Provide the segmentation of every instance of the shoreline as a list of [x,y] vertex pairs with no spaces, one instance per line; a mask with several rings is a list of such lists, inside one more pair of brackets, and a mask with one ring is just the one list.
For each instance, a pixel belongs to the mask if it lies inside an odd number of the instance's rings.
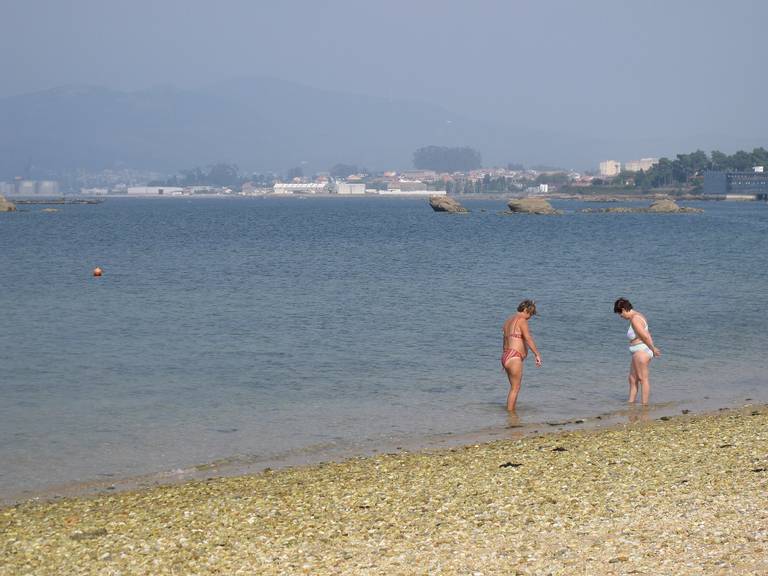
[[[228,199],[305,198],[336,199],[385,198],[423,200],[428,200],[432,194],[390,194],[382,195],[373,193],[359,194],[334,194],[328,193],[308,194],[302,193],[280,194],[271,193],[255,194],[204,194],[193,194],[160,195],[154,194],[117,194],[95,195],[67,194],[54,197],[8,196],[10,200],[19,205],[70,204],[98,204],[110,199],[169,199],[173,200],[190,199]],[[681,201],[724,201],[726,197],[709,194],[682,193],[678,194],[659,191],[642,192],[630,191],[614,192],[590,192],[581,194],[577,192],[568,191],[543,193],[532,196],[519,192],[510,192],[500,193],[493,192],[448,194],[445,196],[465,200],[484,200],[505,201],[523,198],[540,198],[550,200],[565,200],[595,202],[642,202],[670,198]]]
[[123,493],[45,503],[29,502],[0,510],[0,575],[22,573],[210,574],[215,573],[297,574],[422,573],[541,574],[628,574],[765,573],[768,515],[763,502],[768,488],[768,405],[750,406],[700,415],[682,415],[595,430],[561,431],[433,451],[392,454],[154,488]]
[[95,498],[99,496],[182,484],[187,482],[259,474],[266,470],[278,470],[344,462],[351,459],[376,457],[381,454],[429,452],[540,434],[570,431],[604,430],[630,423],[681,414],[703,415],[736,408],[753,399],[741,399],[725,403],[714,401],[698,404],[675,402],[656,403],[646,407],[625,405],[609,411],[557,420],[546,418],[520,423],[519,415],[505,425],[491,426],[468,431],[424,434],[415,433],[397,437],[372,438],[362,443],[342,443],[316,450],[310,446],[290,450],[267,457],[255,459],[247,455],[231,454],[209,461],[189,463],[181,467],[132,474],[54,483],[40,489],[15,491],[0,495],[0,512],[3,508],[33,502],[48,503],[70,498]]

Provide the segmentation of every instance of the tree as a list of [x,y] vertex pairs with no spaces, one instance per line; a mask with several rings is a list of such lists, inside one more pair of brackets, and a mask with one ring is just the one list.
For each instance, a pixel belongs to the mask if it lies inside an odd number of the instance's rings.
[[723,171],[727,169],[729,164],[729,156],[719,151],[714,150],[711,154],[711,161],[710,166],[712,170]]
[[224,187],[232,187],[238,185],[241,181],[238,167],[234,164],[220,163],[214,165],[209,168],[206,180],[206,184],[213,186]]
[[539,174],[535,180],[535,184],[543,184],[564,185],[568,183],[570,179],[567,173],[563,172],[554,172],[556,173],[544,174]]
[[673,172],[672,161],[665,157],[662,157],[659,161],[651,170],[650,181],[652,187],[658,187],[669,186],[673,180]]
[[753,166],[761,166],[768,167],[768,150],[762,147],[754,149],[752,153],[753,161]]
[[330,170],[330,177],[337,179],[341,179],[346,178],[351,175],[359,172],[359,168],[355,165],[338,163],[334,165]]
[[288,170],[286,173],[286,180],[292,180],[295,178],[302,178],[304,175],[303,169],[301,166],[297,166]]
[[149,185],[166,186],[184,186],[188,187],[197,186],[228,187],[234,187],[239,185],[243,182],[243,178],[239,174],[239,170],[236,164],[218,163],[205,168],[197,167],[190,169],[182,170],[180,174],[167,179],[150,182]]
[[438,172],[467,172],[481,167],[481,156],[477,151],[469,147],[456,148],[435,146],[427,146],[416,150],[413,155],[413,163],[415,168],[422,169],[434,170]]
[[753,162],[752,155],[744,151],[740,150],[730,157],[730,166],[733,170],[742,171],[750,170],[753,166]]

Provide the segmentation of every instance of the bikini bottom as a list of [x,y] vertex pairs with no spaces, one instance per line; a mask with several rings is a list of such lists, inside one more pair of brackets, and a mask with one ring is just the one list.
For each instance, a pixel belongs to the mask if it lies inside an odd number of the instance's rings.
[[644,343],[640,343],[629,346],[629,350],[631,354],[634,354],[635,352],[644,351],[652,358],[654,357],[653,351]]
[[513,358],[519,358],[524,361],[523,355],[516,349],[511,348],[504,351],[501,358],[501,363],[504,368],[508,361]]

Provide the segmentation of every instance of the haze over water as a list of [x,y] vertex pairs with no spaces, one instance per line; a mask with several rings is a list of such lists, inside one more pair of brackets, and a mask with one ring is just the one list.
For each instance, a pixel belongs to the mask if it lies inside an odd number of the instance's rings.
[[[0,216],[0,307],[4,312],[0,341],[0,497],[32,494],[53,485],[161,472],[229,458],[259,463],[301,454],[319,459],[335,450],[348,454],[441,435],[503,429],[510,422],[503,406],[508,386],[500,367],[501,325],[523,297],[535,298],[541,314],[531,325],[545,362],[540,370],[527,361],[519,408],[521,421],[531,423],[589,416],[624,409],[628,363],[626,324],[611,312],[614,298],[625,295],[648,317],[654,338],[665,355],[652,364],[652,402],[693,409],[768,400],[764,375],[768,367],[763,307],[768,267],[768,206],[761,203],[698,203],[704,215],[578,214],[576,202],[554,203],[567,211],[563,217],[500,216],[504,201],[469,201],[470,215],[433,214],[423,199],[111,199],[98,206],[64,206],[59,213],[46,214],[33,207]],[[89,274],[96,264],[106,271],[99,280]]]

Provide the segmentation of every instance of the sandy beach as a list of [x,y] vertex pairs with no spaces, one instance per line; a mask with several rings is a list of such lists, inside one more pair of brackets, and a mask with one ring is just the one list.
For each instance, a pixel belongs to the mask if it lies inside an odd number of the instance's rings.
[[0,575],[55,574],[483,574],[768,574],[768,406],[748,406],[742,409],[697,416],[685,415],[619,426],[614,429],[555,433],[426,453],[392,454],[231,478],[221,478],[118,494],[45,503],[29,502],[0,510]]

